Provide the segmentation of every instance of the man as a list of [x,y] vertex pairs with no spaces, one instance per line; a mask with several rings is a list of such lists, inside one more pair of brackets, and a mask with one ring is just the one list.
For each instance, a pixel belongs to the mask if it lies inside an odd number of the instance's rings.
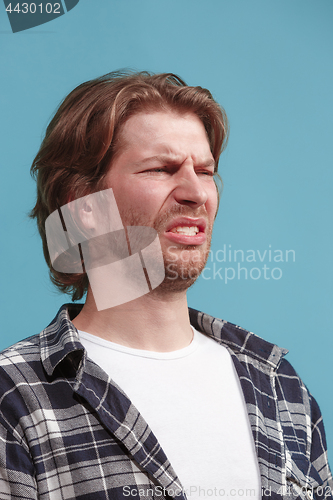
[[133,74],[110,74],[77,87],[63,102],[50,124],[32,168],[37,177],[38,197],[32,216],[36,216],[52,281],[76,301],[87,291],[85,305],[66,304],[45,331],[4,351],[1,357],[0,476],[1,499],[55,499],[198,498],[230,496],[246,498],[331,498],[332,479],[327,461],[324,431],[319,408],[284,356],[283,350],[238,327],[187,307],[186,292],[205,266],[218,204],[218,194],[215,182],[219,157],[227,138],[226,115],[205,88],[189,87],[175,75]]

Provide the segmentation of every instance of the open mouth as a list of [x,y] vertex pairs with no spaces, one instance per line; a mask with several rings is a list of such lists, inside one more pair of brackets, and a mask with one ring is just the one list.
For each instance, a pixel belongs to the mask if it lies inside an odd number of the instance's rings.
[[166,232],[170,232],[180,234],[184,234],[192,236],[202,232],[204,233],[206,228],[206,220],[203,218],[179,217],[177,217],[171,221],[166,228]]
[[199,228],[196,226],[178,226],[171,229],[170,232],[175,233],[182,234],[190,236],[194,236],[200,232]]
[[180,217],[171,221],[167,227],[164,234],[169,240],[177,244],[184,245],[199,245],[203,244],[206,240],[206,220],[203,218]]

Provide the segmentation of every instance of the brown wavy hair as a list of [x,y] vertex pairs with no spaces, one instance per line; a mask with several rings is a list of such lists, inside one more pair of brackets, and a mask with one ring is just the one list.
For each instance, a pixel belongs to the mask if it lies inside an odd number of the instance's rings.
[[72,300],[80,300],[88,288],[88,279],[86,274],[66,274],[55,271],[52,267],[48,250],[45,231],[45,221],[51,213],[70,201],[105,188],[105,177],[119,151],[119,131],[129,117],[140,111],[173,110],[179,112],[191,112],[196,114],[204,125],[216,165],[216,173],[220,155],[226,144],[228,132],[228,124],[225,112],[213,98],[210,92],[205,88],[188,86],[181,78],[171,73],[153,74],[146,72],[113,72],[79,85],[63,100],[47,128],[41,147],[32,164],[31,173],[37,182],[37,201],[30,213],[30,218],[36,218],[43,245],[44,256],[49,267],[51,280],[62,292],[72,294]]

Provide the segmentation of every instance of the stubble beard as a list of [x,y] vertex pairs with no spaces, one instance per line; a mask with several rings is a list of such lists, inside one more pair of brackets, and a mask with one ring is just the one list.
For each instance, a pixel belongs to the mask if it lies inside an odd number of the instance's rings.
[[[207,222],[207,226],[205,230],[206,237],[206,241],[204,245],[170,245],[165,249],[161,244],[164,262],[165,272],[165,277],[161,284],[149,293],[155,295],[165,295],[171,293],[180,293],[186,291],[189,287],[193,285],[203,270],[208,259],[210,249],[212,232],[212,223]],[[195,217],[201,217],[207,220],[207,212],[203,206],[196,210],[191,210],[186,206],[177,206],[168,210],[152,222],[147,216],[139,215],[129,212],[122,218],[124,225],[137,226],[149,226],[154,228],[159,235],[164,232],[168,224],[173,218],[182,216]]]
[[163,251],[163,255],[165,267],[165,277],[160,286],[161,290],[172,291],[177,292],[186,291],[189,287],[193,285],[205,267],[209,255],[210,241],[207,241],[205,250],[198,249],[197,246],[181,246],[175,251],[174,247],[168,248],[167,251]]

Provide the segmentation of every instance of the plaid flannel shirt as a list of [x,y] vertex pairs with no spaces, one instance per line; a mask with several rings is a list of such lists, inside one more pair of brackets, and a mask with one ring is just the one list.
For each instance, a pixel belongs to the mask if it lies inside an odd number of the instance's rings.
[[[80,305],[62,306],[54,321],[40,334],[29,338],[3,351],[0,360],[0,500],[18,499],[63,500],[92,500],[136,498],[186,498],[180,481],[148,425],[124,393],[103,370],[88,358],[70,318],[78,314]],[[332,498],[332,478],[327,461],[325,437],[322,419],[318,406],[291,366],[283,357],[287,352],[232,324],[190,309],[190,317],[192,325],[225,346],[231,354],[244,394],[256,449],[262,484],[262,498],[280,499]]]

